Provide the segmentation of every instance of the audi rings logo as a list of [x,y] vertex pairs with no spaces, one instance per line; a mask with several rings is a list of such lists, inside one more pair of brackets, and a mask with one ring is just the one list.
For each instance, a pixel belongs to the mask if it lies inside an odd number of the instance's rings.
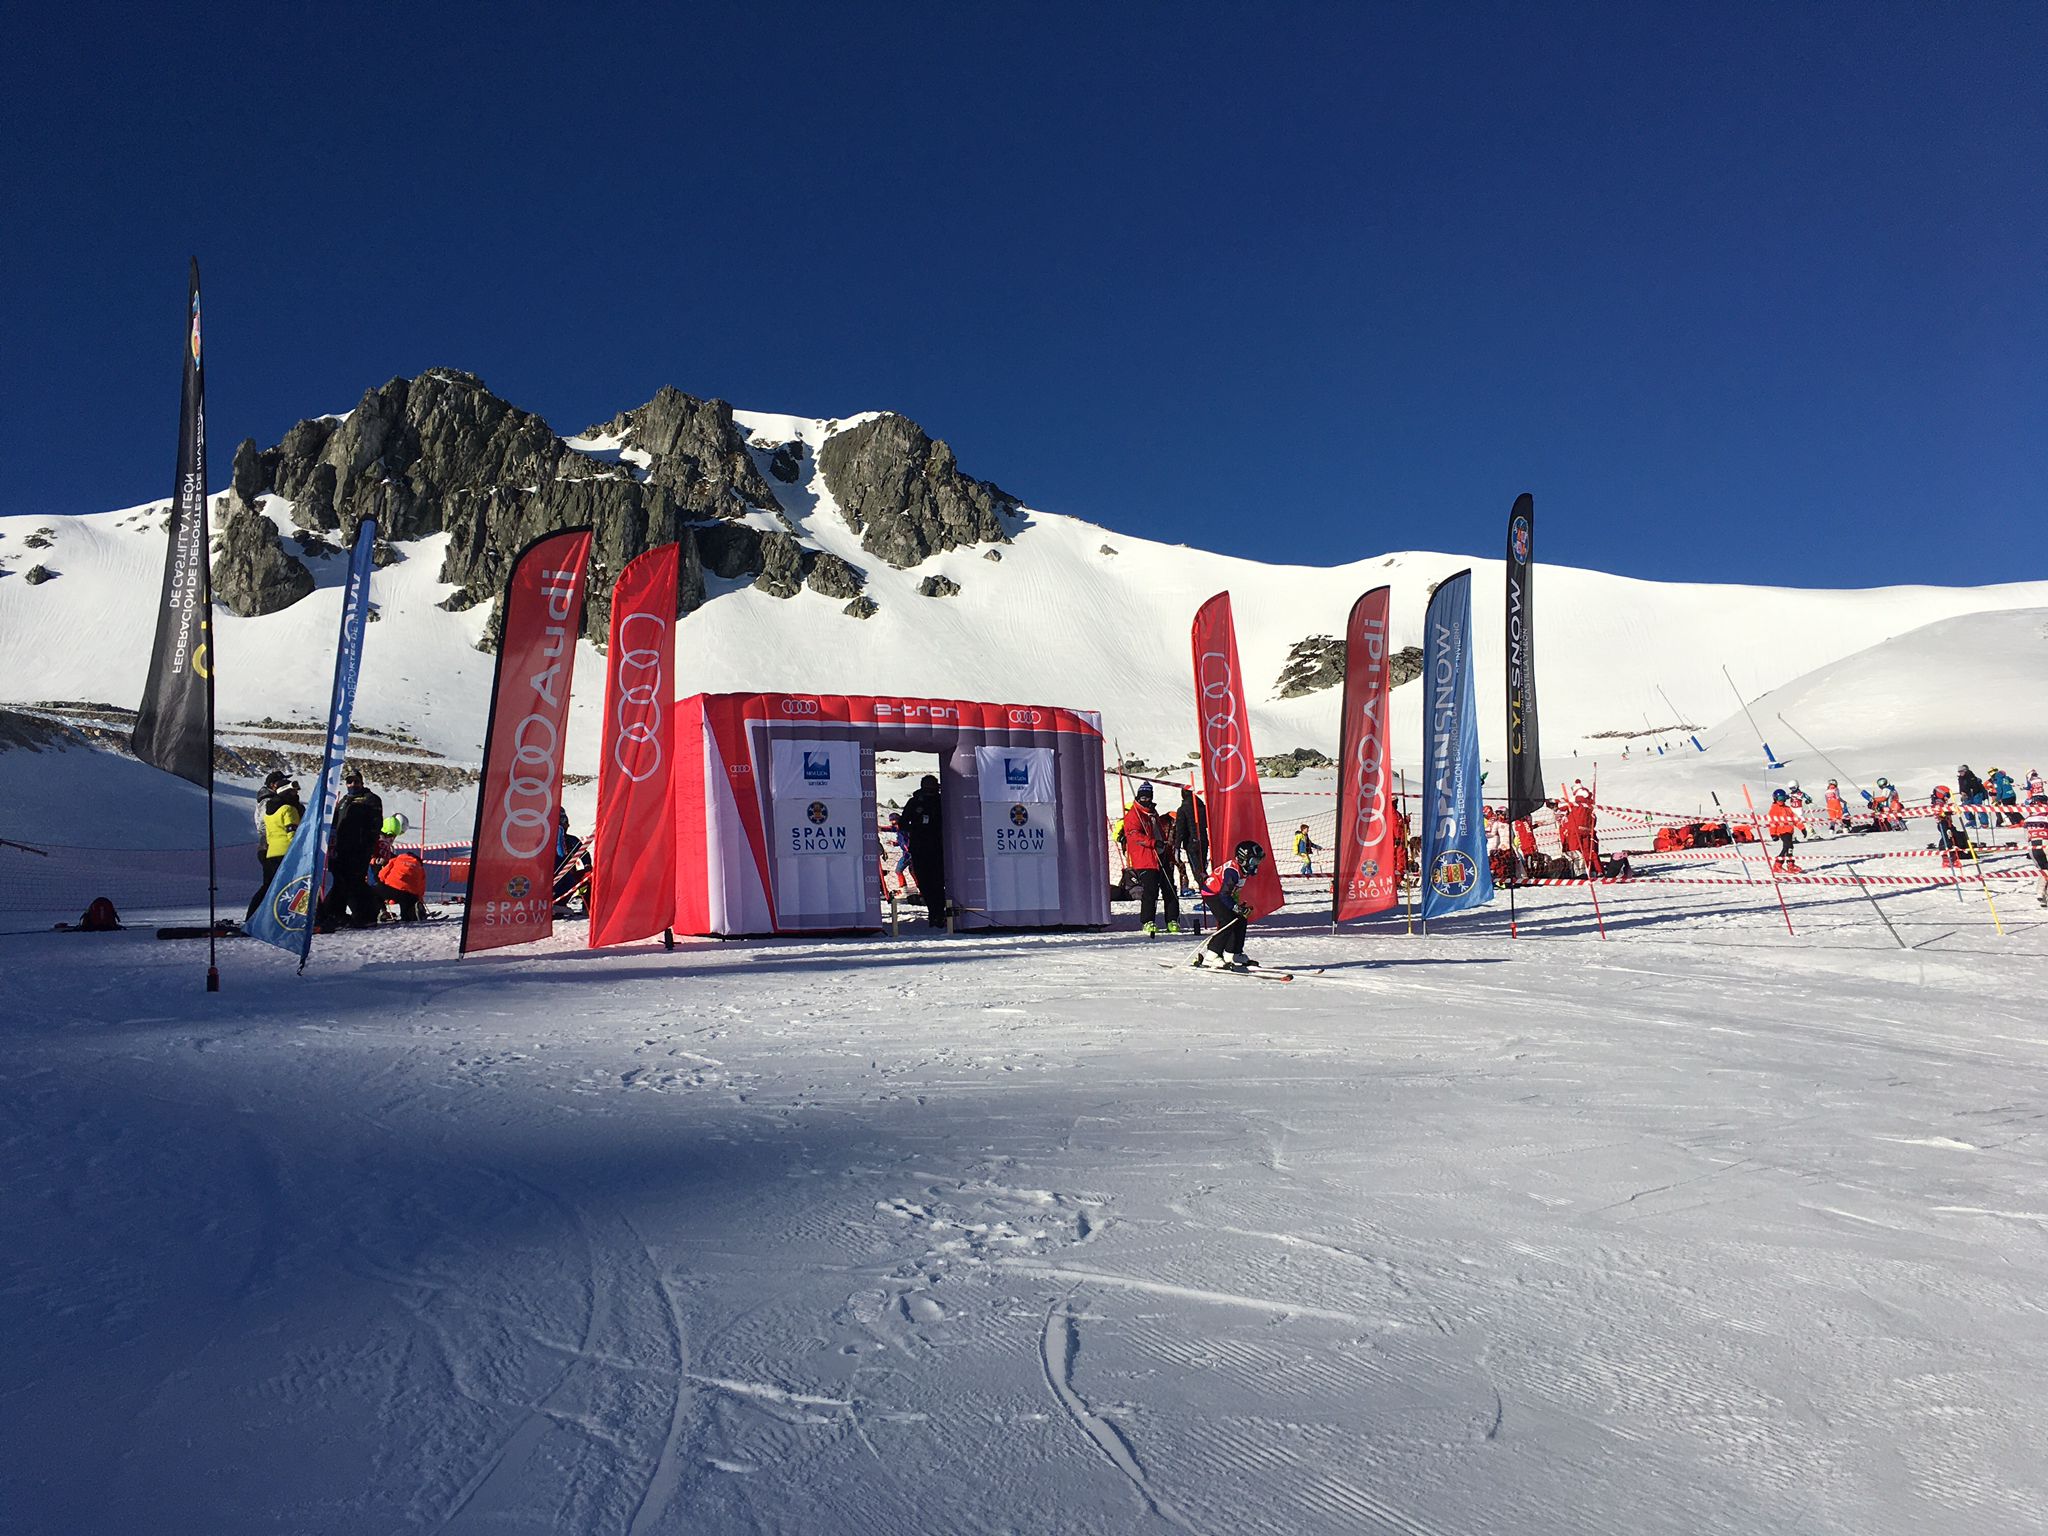
[[522,718],[513,734],[513,763],[502,798],[498,839],[503,852],[515,859],[533,859],[549,846],[555,832],[554,821],[556,762],[559,737],[557,724],[547,715],[532,713]]
[[1384,764],[1376,728],[1369,734],[1363,735],[1354,754],[1353,768],[1355,836],[1362,845],[1371,846],[1385,833],[1385,803]]
[[1228,792],[1242,786],[1250,776],[1250,765],[1240,740],[1239,707],[1230,657],[1225,652],[1202,652],[1197,662],[1197,680],[1201,703],[1205,765],[1212,793]]
[[820,713],[820,703],[815,699],[784,698],[781,702],[781,710],[787,716],[814,716]]
[[1010,724],[1039,724],[1043,718],[1041,711],[1034,709],[1022,709],[1012,708],[1006,713]]
[[[612,748],[613,761],[630,783],[641,783],[653,777],[662,767],[661,729],[664,687],[663,644],[669,626],[658,614],[633,613],[621,620],[613,669],[618,705]],[[653,625],[654,632],[647,644],[636,647],[630,643],[635,624]]]

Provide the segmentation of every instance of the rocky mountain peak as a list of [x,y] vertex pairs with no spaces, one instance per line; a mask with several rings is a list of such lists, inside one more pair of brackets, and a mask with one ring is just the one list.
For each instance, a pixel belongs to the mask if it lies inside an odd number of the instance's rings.
[[934,553],[968,545],[1011,542],[1002,515],[1016,508],[1017,501],[994,485],[962,474],[950,446],[927,435],[917,423],[899,415],[886,413],[829,437],[818,455],[819,470],[848,525],[862,536],[862,548],[901,569],[915,566]]

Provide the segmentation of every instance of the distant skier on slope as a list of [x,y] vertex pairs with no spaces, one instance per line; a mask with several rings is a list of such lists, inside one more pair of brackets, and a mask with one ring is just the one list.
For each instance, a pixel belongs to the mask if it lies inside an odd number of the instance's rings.
[[1206,944],[1195,952],[1190,963],[1200,968],[1212,952],[1223,968],[1243,972],[1257,964],[1243,952],[1252,911],[1244,894],[1244,884],[1254,876],[1266,857],[1266,850],[1253,840],[1238,843],[1231,862],[1217,869],[1204,884],[1203,893],[1206,906],[1218,925]]
[[1148,936],[1160,932],[1156,919],[1160,893],[1165,897],[1166,933],[1179,933],[1179,892],[1162,865],[1162,854],[1168,847],[1160,827],[1154,803],[1155,789],[1149,781],[1140,783],[1134,801],[1126,810],[1121,827],[1124,853],[1139,892],[1141,929]]

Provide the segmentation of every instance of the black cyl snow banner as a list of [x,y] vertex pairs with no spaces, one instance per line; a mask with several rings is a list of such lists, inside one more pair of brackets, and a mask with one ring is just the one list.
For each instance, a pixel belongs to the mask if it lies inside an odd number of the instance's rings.
[[138,758],[197,784],[210,784],[212,773],[212,670],[203,365],[202,361],[199,269],[195,258],[191,265],[175,493],[170,511],[169,536],[153,652],[131,743]]
[[1528,817],[1546,800],[1540,756],[1537,705],[1533,651],[1533,496],[1525,492],[1515,499],[1509,520],[1506,562],[1506,618],[1507,780],[1508,814],[1513,821]]

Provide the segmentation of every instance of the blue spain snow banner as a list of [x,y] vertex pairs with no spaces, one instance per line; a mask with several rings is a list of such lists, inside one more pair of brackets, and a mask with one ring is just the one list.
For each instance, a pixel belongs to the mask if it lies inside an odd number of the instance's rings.
[[1425,736],[1422,918],[1425,922],[1490,900],[1493,894],[1486,831],[1482,818],[1481,775],[1471,636],[1470,570],[1442,581],[1429,602],[1425,624]]
[[323,878],[328,834],[338,796],[368,613],[375,521],[366,518],[358,528],[342,602],[339,639],[324,756],[311,811],[302,821],[253,918],[246,925],[247,934],[299,954],[302,970],[309,955]]

